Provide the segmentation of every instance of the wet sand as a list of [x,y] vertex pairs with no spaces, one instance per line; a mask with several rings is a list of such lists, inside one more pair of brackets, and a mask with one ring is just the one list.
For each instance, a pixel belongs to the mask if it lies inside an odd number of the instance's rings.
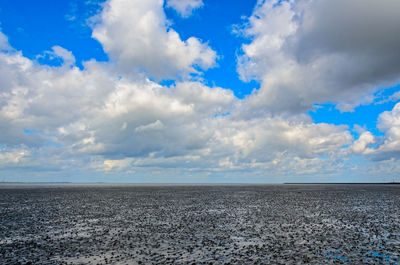
[[302,264],[306,263],[321,264],[337,263],[366,264],[370,263],[389,264],[400,264],[400,185],[244,185],[154,186],[116,185],[19,185],[10,185],[0,185],[0,264],[186,264],[190,263],[237,264]]

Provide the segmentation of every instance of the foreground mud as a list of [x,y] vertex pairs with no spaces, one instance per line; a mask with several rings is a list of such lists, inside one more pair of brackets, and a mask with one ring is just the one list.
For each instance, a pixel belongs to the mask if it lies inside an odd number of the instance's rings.
[[231,186],[111,186],[104,185],[90,186],[9,187],[0,185],[0,264],[161,264],[172,263],[176,264],[197,263],[231,264],[256,263],[264,264],[341,263],[366,264],[370,263],[389,264],[400,264],[400,186],[390,185],[277,185]]

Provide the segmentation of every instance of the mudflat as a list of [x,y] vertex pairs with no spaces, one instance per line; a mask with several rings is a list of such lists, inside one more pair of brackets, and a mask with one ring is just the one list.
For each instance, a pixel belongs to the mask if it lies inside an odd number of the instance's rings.
[[16,185],[0,185],[0,264],[166,264],[209,263],[218,264],[249,264],[344,263],[363,264],[367,263],[400,264],[400,185],[254,185],[111,185],[107,184],[89,185]]

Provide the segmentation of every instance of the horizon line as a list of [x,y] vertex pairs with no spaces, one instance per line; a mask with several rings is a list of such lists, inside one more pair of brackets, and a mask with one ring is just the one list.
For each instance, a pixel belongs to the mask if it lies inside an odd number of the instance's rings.
[[331,184],[329,185],[336,184],[344,184],[348,185],[353,184],[373,184],[377,185],[382,184],[400,184],[400,182],[392,182],[394,181],[388,182],[103,182],[105,181],[97,182],[76,182],[60,181],[62,182],[56,181],[19,181],[15,182],[1,181],[0,185],[5,184],[125,184],[148,185],[183,185],[181,184],[188,185],[314,185]]

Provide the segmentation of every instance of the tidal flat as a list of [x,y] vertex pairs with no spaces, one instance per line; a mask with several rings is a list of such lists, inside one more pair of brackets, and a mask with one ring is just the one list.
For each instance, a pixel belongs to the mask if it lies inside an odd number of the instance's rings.
[[319,184],[307,185],[145,185],[120,184],[72,185],[68,184],[48,185],[10,185],[0,184],[0,264],[225,264],[400,264],[400,185],[375,185],[357,184],[323,185]]

